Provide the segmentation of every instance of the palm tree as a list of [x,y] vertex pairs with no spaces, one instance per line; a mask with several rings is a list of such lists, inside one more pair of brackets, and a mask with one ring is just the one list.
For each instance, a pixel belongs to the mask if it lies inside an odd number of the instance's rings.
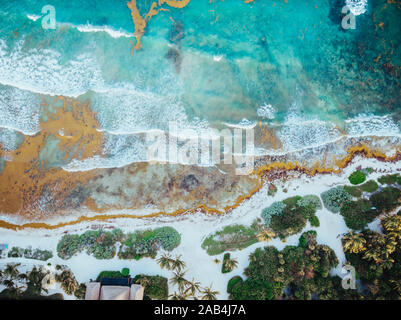
[[351,253],[358,253],[362,251],[366,250],[365,243],[366,245],[366,241],[361,233],[357,234],[352,232],[350,232],[343,237],[343,243],[344,251],[348,251]]
[[384,220],[383,223],[384,226],[387,231],[396,231],[401,232],[401,216],[395,215],[392,216]]
[[392,216],[384,220],[383,221],[383,225],[386,231],[389,236],[393,241],[400,240],[401,240],[401,216],[395,215]]
[[176,258],[171,261],[171,266],[173,270],[176,270],[180,272],[180,271],[186,267],[186,263],[182,260],[181,259],[181,255],[177,255]]
[[273,238],[275,237],[275,233],[273,231],[266,229],[262,229],[256,236],[257,240],[260,242],[265,242],[269,241]]
[[195,296],[196,292],[200,292],[201,289],[200,284],[200,283],[195,281],[195,279],[193,279],[192,282],[188,281],[187,284],[187,289],[185,291],[186,294],[189,293],[193,296]]
[[4,276],[10,279],[16,279],[19,274],[18,268],[21,264],[19,263],[17,264],[7,264],[5,269],[4,270]]
[[40,295],[43,291],[47,293],[48,291],[47,289],[43,288],[43,280],[46,275],[46,274],[42,272],[42,269],[38,269],[34,266],[31,271],[27,273],[26,278],[28,288],[31,288],[34,292],[35,294]]
[[211,287],[212,285],[208,287],[206,287],[200,292],[203,294],[201,298],[203,300],[217,300],[217,295],[221,293],[218,291],[212,291]]
[[172,299],[170,300],[186,300],[187,296],[185,293],[179,292],[180,293],[175,292],[171,295],[168,296]]
[[146,287],[150,282],[148,278],[146,277],[141,277],[141,278],[137,280],[137,283],[141,285],[142,287],[146,288]]
[[225,269],[231,272],[234,269],[238,266],[238,262],[236,258],[229,258],[224,261],[224,269]]
[[61,274],[56,277],[56,278],[61,284],[61,286],[65,292],[69,295],[71,295],[78,289],[79,285],[74,276],[70,270],[64,270]]
[[185,286],[187,285],[189,281],[184,278],[186,272],[177,271],[172,273],[175,275],[170,279],[170,283],[174,285],[177,285],[180,291],[184,291]]
[[172,268],[172,263],[173,259],[172,259],[170,254],[163,254],[158,260],[157,258],[157,262],[163,270],[165,267],[167,270],[171,270]]
[[380,251],[375,249],[376,248],[372,248],[368,250],[364,253],[363,259],[369,260],[373,260],[377,263],[381,262],[381,260],[380,256],[381,252]]
[[390,280],[390,283],[392,283],[394,288],[394,290],[396,290],[399,296],[400,295],[401,297],[401,280]]
[[15,286],[15,284],[13,280],[5,279],[7,280],[3,280],[2,284],[3,282],[3,286],[4,285],[9,289],[14,288]]

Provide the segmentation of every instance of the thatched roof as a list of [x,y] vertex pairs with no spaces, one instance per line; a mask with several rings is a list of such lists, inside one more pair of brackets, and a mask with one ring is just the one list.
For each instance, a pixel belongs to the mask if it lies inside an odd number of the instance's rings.
[[99,282],[88,282],[87,285],[85,296],[85,300],[99,300],[101,286]]
[[100,296],[100,300],[129,300],[130,298],[130,289],[129,287],[119,286],[103,286],[101,287]]
[[130,293],[130,300],[143,300],[144,292],[144,287],[143,287],[140,285],[136,284],[132,284],[131,286]]

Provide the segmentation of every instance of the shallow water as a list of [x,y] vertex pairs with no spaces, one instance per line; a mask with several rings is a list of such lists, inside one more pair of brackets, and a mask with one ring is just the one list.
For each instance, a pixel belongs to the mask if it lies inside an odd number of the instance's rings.
[[[271,129],[272,143],[257,139],[256,146],[259,155],[273,151],[282,153],[324,145],[345,136],[400,136],[401,63],[400,5],[382,0],[367,1],[366,12],[356,16],[356,28],[345,30],[342,26],[344,0],[287,0],[256,0],[248,4],[241,0],[217,1],[193,0],[182,9],[163,5],[164,10],[149,19],[141,40],[142,48],[133,51],[135,26],[125,0],[51,1],[56,10],[56,30],[42,29],[42,7],[48,4],[46,0],[12,0],[0,2],[0,119],[1,169],[14,159],[8,152],[20,148],[25,136],[46,135],[38,149],[37,160],[46,168],[63,168],[71,171],[118,167],[146,160],[146,145],[142,133],[157,129],[168,131],[170,121],[176,121],[182,128],[224,128],[228,125],[258,125]],[[97,130],[102,133],[101,151],[84,158],[79,147],[71,146],[66,150],[60,150],[60,141],[69,139],[62,126],[58,132],[40,133],[46,123],[54,120],[58,109],[65,107],[59,96],[74,98],[73,106],[88,103],[98,122]],[[142,18],[148,13],[153,1],[136,1]]]

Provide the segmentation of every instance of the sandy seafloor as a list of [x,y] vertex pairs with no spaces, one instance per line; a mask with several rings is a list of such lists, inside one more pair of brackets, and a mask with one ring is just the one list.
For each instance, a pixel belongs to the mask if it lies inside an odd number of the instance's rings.
[[[30,270],[32,266],[46,265],[50,262],[53,267],[57,264],[66,265],[71,269],[79,282],[87,282],[91,279],[95,279],[101,270],[120,270],[125,267],[129,268],[132,276],[137,274],[160,275],[168,278],[172,277],[172,272],[159,267],[155,259],[145,258],[138,260],[121,260],[116,257],[109,260],[98,260],[84,253],[80,253],[68,260],[63,260],[57,256],[56,247],[59,239],[66,233],[81,233],[87,230],[92,226],[103,227],[117,227],[125,231],[131,232],[136,230],[164,226],[173,226],[181,235],[181,244],[172,251],[172,255],[181,255],[187,266],[186,278],[190,280],[193,278],[204,286],[212,285],[213,289],[219,291],[218,299],[228,299],[226,288],[229,279],[236,275],[243,276],[243,271],[249,264],[248,255],[257,248],[267,246],[274,246],[280,250],[287,245],[297,245],[300,233],[310,230],[316,230],[318,243],[327,245],[334,250],[339,260],[338,266],[332,270],[332,274],[342,275],[341,271],[345,258],[341,243],[341,235],[349,231],[341,215],[332,213],[325,209],[319,210],[316,214],[320,221],[320,227],[316,228],[310,226],[309,221],[303,231],[287,238],[284,242],[277,238],[269,242],[259,242],[240,251],[231,252],[232,257],[238,259],[238,267],[228,274],[221,274],[221,263],[217,264],[213,261],[217,258],[222,262],[223,254],[210,256],[201,247],[204,238],[227,225],[236,224],[250,225],[261,213],[262,209],[277,201],[293,196],[314,194],[319,195],[323,192],[337,185],[349,184],[348,177],[357,167],[367,168],[371,167],[378,171],[369,175],[369,179],[376,179],[382,175],[401,171],[400,163],[386,163],[371,159],[365,159],[358,156],[340,174],[318,175],[311,177],[301,174],[284,182],[276,183],[278,191],[274,197],[267,195],[266,184],[262,189],[229,213],[223,216],[207,216],[201,213],[191,215],[174,217],[161,217],[149,219],[117,219],[106,222],[98,222],[84,223],[54,230],[26,229],[16,231],[1,229],[0,243],[8,243],[9,248],[15,246],[45,249],[53,251],[53,258],[45,262],[36,260],[21,258],[6,258],[0,259],[0,268],[11,262],[21,262],[20,271]],[[54,289],[49,290],[49,294],[57,292],[63,293],[65,299],[75,299],[75,297],[66,295],[57,284]],[[368,226],[373,230],[380,231],[379,217]],[[177,289],[169,283],[169,293],[172,294]],[[159,251],[157,258],[164,252]],[[282,189],[287,189],[286,194]]]

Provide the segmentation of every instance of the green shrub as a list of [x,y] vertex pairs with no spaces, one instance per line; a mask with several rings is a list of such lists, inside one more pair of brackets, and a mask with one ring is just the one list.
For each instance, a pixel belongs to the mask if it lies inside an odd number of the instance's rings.
[[262,217],[264,221],[266,226],[268,226],[270,223],[272,216],[282,214],[283,210],[286,206],[283,202],[274,202],[272,205],[264,209],[263,210],[261,216]]
[[362,171],[358,170],[357,170],[349,176],[349,180],[351,184],[356,185],[358,185],[362,183],[366,180],[366,176]]
[[339,212],[341,207],[346,203],[352,200],[352,196],[341,186],[339,186],[322,193],[321,196],[325,207],[330,211],[334,213],[338,213]]
[[378,185],[375,181],[371,180],[370,180],[364,184],[360,186],[361,190],[370,193],[372,193],[378,190],[379,186]]
[[79,235],[75,235],[65,234],[60,241],[57,246],[57,251],[59,256],[63,259],[69,259],[75,254],[81,251],[80,239]]
[[175,248],[179,246],[181,240],[181,236],[180,235],[174,228],[170,227],[162,227],[154,230],[154,234],[152,236],[160,241],[162,246],[164,250],[171,251]]
[[129,268],[123,268],[121,272],[121,274],[125,277],[129,277],[130,273],[130,272]]
[[352,186],[344,186],[344,190],[354,197],[359,198],[362,196],[362,189],[361,191],[360,187]]
[[151,299],[162,300],[167,300],[169,292],[168,289],[168,279],[164,277],[158,276],[151,276],[142,274],[135,276],[134,281],[135,283],[140,284],[144,287],[144,295]]
[[122,272],[118,271],[103,271],[101,272],[100,272],[96,279],[97,283],[98,282],[103,278],[125,278],[129,276],[123,276]]
[[[299,241],[302,246],[286,246],[281,252],[272,246],[256,249],[250,256],[249,266],[245,270],[244,275],[248,278],[244,281],[239,277],[232,278],[227,285],[227,290],[230,294],[230,299],[241,300],[262,300],[279,299],[283,297],[285,288],[291,286],[290,299],[299,298],[311,298],[313,292],[317,294],[319,298],[323,299],[328,295],[327,290],[331,287],[330,293],[335,299],[336,295],[336,286],[329,274],[331,269],[338,265],[338,260],[333,250],[324,245],[318,245],[316,242],[316,232],[312,231],[302,235]],[[336,284],[341,288],[341,281]]]
[[374,194],[370,197],[370,201],[372,202],[373,207],[375,207],[380,213],[387,212],[388,212],[400,205],[401,192],[398,188],[387,187],[382,190],[381,191]]
[[380,214],[377,210],[373,209],[371,201],[364,199],[359,199],[359,200],[346,203],[341,209],[340,212],[344,219],[347,226],[348,227],[354,230],[360,230],[366,228],[367,224],[371,222]]
[[311,219],[314,223],[318,223],[318,219],[315,215],[316,210],[323,208],[320,200],[317,196],[309,195],[304,197],[297,196],[288,198],[280,202],[275,202],[269,207],[263,210],[262,215],[266,226],[268,226],[277,233],[279,237],[284,238],[289,235],[300,232],[305,226],[307,221]]
[[227,291],[228,293],[232,293],[233,289],[238,286],[239,286],[243,283],[243,279],[239,276],[236,276],[232,278],[228,281],[227,287]]
[[313,215],[315,216],[312,216],[309,220],[312,227],[318,227],[320,226],[320,222],[317,216]]
[[301,201],[302,197],[300,196],[295,196],[293,197],[292,197],[285,199],[282,201],[285,205],[290,206],[295,206],[300,199]]
[[389,185],[397,183],[397,184],[401,185],[401,176],[398,174],[393,174],[389,175],[385,175],[379,178],[378,180],[380,184],[387,184]]
[[225,227],[220,231],[218,231],[213,234],[208,236],[202,243],[201,247],[206,250],[209,255],[215,255],[223,253],[225,251],[229,251],[240,250],[258,242],[256,235],[257,235],[257,229],[258,225],[254,223],[253,225],[249,227],[242,225],[230,225]]
[[305,248],[310,238],[316,238],[317,234],[317,232],[313,230],[311,230],[306,232],[305,232],[301,235],[299,239],[299,243],[298,246],[301,247]]
[[276,215],[271,218],[270,226],[273,230],[281,235],[285,236],[290,234],[294,234],[300,232],[306,224],[306,220],[304,216],[300,210],[292,210],[288,207],[286,207],[281,215]]
[[177,247],[180,243],[181,239],[180,235],[173,227],[162,227],[154,230],[137,231],[134,233],[129,233],[125,238],[124,245],[120,249],[118,256],[122,259],[139,259],[143,257],[148,257],[155,258],[158,250],[160,248],[170,251]]
[[303,197],[301,197],[303,198],[296,203],[301,206],[306,206],[310,204],[313,204],[316,210],[320,210],[323,208],[322,205],[321,201],[319,197],[315,195],[308,195]]
[[19,247],[12,247],[8,252],[8,257],[12,257],[14,258],[19,257],[23,257],[24,251],[24,249]]
[[120,229],[113,229],[112,231],[98,230],[90,230],[80,235],[64,235],[57,246],[57,251],[59,256],[64,259],[69,259],[76,253],[86,250],[89,255],[93,255],[97,259],[112,259],[116,253],[116,245],[119,241],[122,245],[120,248],[119,257],[125,259],[139,259],[144,256],[155,257],[159,248],[171,251],[180,244],[181,238],[178,232],[173,227],[164,227],[153,230],[138,231],[134,233],[125,235]]

